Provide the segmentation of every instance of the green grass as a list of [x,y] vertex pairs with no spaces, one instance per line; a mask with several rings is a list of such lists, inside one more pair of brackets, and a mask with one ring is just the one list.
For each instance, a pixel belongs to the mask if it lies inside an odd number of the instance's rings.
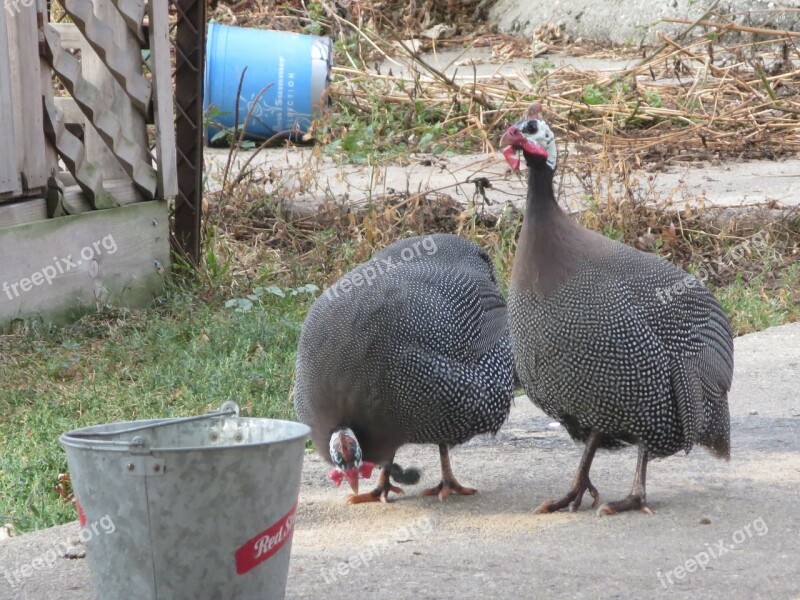
[[86,425],[117,421],[200,414],[218,408],[226,400],[234,398],[248,415],[282,418],[293,418],[290,396],[296,346],[301,323],[311,299],[307,293],[283,298],[266,293],[246,312],[225,306],[225,298],[201,300],[195,293],[173,289],[164,297],[161,306],[133,315],[106,314],[87,317],[74,327],[48,332],[31,331],[4,339],[0,348],[0,439],[4,445],[0,462],[0,516],[21,532],[59,524],[75,518],[75,509],[61,500],[54,491],[60,473],[67,471],[65,453],[57,441],[60,433]]
[[729,317],[732,328],[737,336],[762,330],[785,323],[800,321],[800,292],[797,287],[797,283],[800,278],[800,264],[795,264],[781,272],[775,284],[766,285],[766,275],[761,275],[746,282],[740,277],[727,286],[713,290],[723,309]]
[[365,116],[364,111],[345,104],[338,105],[338,110],[328,118],[322,137],[326,154],[342,162],[368,164],[407,160],[408,152],[421,152],[437,154],[474,150],[475,146],[468,140],[459,138],[458,142],[443,141],[453,136],[457,137],[465,125],[466,115],[450,115],[449,123],[443,124],[447,115],[439,109],[427,107],[423,101],[417,101],[414,105],[396,106],[383,102],[376,97],[370,102],[372,113]]

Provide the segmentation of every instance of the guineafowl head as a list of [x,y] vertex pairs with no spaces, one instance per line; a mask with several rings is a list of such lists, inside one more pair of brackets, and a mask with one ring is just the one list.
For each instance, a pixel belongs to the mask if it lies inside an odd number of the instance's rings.
[[557,149],[553,132],[543,119],[541,114],[542,108],[540,103],[536,102],[527,110],[524,118],[509,128],[501,138],[500,147],[504,148],[503,153],[510,166],[515,170],[519,170],[520,160],[514,153],[521,151],[528,165],[532,165],[544,161],[551,170],[555,170],[557,157]]
[[361,448],[353,431],[348,428],[335,430],[331,435],[329,446],[330,456],[335,468],[329,473],[329,477],[337,487],[341,484],[342,480],[346,478],[354,493],[358,494],[359,475],[369,479],[374,467],[373,463],[363,461]]

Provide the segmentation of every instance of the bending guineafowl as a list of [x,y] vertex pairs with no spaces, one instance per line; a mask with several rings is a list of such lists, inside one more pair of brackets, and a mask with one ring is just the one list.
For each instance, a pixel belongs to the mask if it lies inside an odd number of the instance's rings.
[[733,370],[733,342],[728,320],[713,295],[694,277],[658,257],[611,240],[580,226],[559,208],[552,189],[557,150],[553,134],[542,118],[538,102],[530,108],[524,119],[506,131],[500,144],[512,169],[520,166],[513,152],[521,150],[529,169],[527,202],[512,272],[509,296],[509,322],[517,372],[532,402],[563,425],[573,439],[587,444],[571,491],[560,500],[544,502],[536,512],[550,512],[569,506],[575,512],[588,489],[596,506],[600,498],[588,475],[596,449],[637,444],[638,459],[632,492],[625,500],[603,504],[597,513],[611,514],[636,508],[647,512],[645,482],[648,459],[669,456],[683,448],[687,453],[698,442],[720,458],[730,458],[728,394]]
[[[442,469],[442,483],[423,493],[446,498],[450,493],[473,494],[475,490],[460,486],[450,469],[448,447],[462,443],[480,433],[497,432],[508,415],[512,394],[513,359],[508,334],[506,305],[499,291],[490,257],[478,245],[453,235],[439,234],[402,240],[391,245],[342,278],[315,301],[304,324],[298,347],[294,404],[299,419],[311,427],[315,448],[335,467],[329,476],[337,485],[346,477],[355,493],[347,501],[355,503],[388,499],[389,492],[403,492],[390,483],[390,476],[398,483],[416,483],[420,474],[415,470],[404,470],[393,463],[397,449],[406,443],[439,444]],[[358,475],[369,478],[374,462],[383,466],[378,485],[372,492],[358,495]]]

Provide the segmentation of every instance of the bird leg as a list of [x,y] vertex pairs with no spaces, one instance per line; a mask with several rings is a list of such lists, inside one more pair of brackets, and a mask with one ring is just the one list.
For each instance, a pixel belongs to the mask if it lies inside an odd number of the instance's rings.
[[611,515],[630,510],[640,510],[648,514],[653,514],[646,504],[646,493],[645,488],[646,470],[648,458],[648,452],[641,444],[639,447],[636,471],[633,486],[630,494],[622,500],[613,502],[608,502],[601,505],[597,512],[598,515]]
[[452,493],[456,493],[462,495],[475,495],[476,489],[465,487],[459,484],[453,475],[450,463],[448,448],[446,444],[439,444],[439,448],[442,471],[442,480],[437,486],[423,490],[423,496],[438,495],[439,499],[443,501]]
[[538,514],[554,512],[569,506],[570,512],[576,512],[581,504],[584,493],[588,490],[593,499],[592,509],[596,507],[599,501],[599,493],[589,479],[589,473],[594,456],[601,439],[601,433],[593,429],[586,442],[586,446],[575,477],[572,489],[560,500],[543,502],[534,512]]
[[355,494],[348,497],[347,503],[354,504],[380,501],[386,503],[390,501],[388,497],[390,491],[401,495],[405,492],[399,487],[392,485],[389,476],[390,467],[392,460],[388,464],[383,466],[380,474],[377,487],[370,492],[359,494]]

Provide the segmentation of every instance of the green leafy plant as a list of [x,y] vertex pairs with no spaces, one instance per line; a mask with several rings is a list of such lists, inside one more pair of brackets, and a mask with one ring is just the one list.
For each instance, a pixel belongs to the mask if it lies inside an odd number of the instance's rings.
[[608,89],[591,84],[587,84],[583,89],[581,100],[588,105],[592,106],[606,104],[609,102]]

